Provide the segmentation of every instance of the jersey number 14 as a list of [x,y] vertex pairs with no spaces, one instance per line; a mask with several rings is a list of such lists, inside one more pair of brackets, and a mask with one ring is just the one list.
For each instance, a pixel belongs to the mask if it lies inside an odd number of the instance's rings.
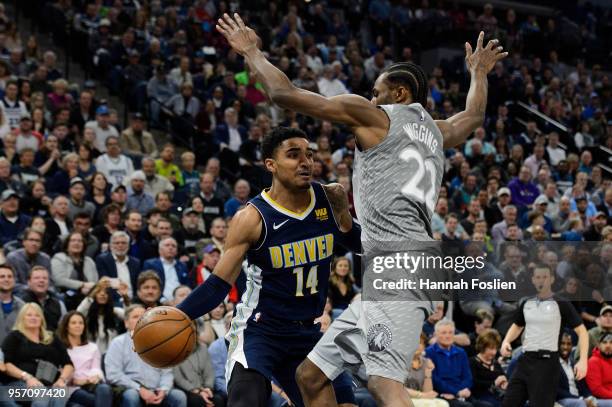
[[[311,290],[310,291],[311,296],[319,291],[317,289],[318,285],[317,265],[310,267],[306,279],[306,288]],[[293,272],[296,276],[296,291],[295,296],[298,297],[304,296],[304,267],[298,267],[293,270]]]
[[[408,147],[401,152],[399,158],[404,161],[409,162],[416,162],[416,172],[412,173],[410,179],[406,182],[401,190],[402,194],[426,205],[430,213],[434,213],[435,205],[436,191],[435,166],[431,160],[424,159],[419,151],[412,147]],[[420,186],[425,176],[427,176],[429,181],[425,189]]]

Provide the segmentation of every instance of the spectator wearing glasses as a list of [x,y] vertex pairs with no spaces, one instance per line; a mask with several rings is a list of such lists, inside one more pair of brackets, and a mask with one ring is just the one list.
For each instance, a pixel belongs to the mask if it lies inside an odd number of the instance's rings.
[[27,284],[28,275],[32,267],[39,265],[49,270],[51,265],[49,256],[45,253],[41,251],[43,240],[43,235],[38,231],[31,229],[26,229],[24,233],[23,244],[23,248],[12,251],[6,256],[6,261],[15,271],[16,284],[19,289],[24,288]]

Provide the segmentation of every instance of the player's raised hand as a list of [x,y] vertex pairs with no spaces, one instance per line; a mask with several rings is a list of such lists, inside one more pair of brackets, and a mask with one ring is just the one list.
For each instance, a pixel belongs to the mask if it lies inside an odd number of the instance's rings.
[[509,53],[503,51],[503,47],[499,45],[499,40],[493,39],[488,42],[486,46],[483,46],[484,38],[484,32],[481,31],[478,38],[475,50],[474,51],[468,41],[465,43],[466,55],[465,59],[469,71],[472,73],[479,71],[486,73],[490,72],[498,61],[499,61],[506,57]]
[[238,13],[234,13],[233,17],[226,13],[217,22],[216,29],[221,33],[222,33],[232,48],[241,55],[245,55],[249,51],[253,49],[257,49],[262,42],[253,29],[245,25]]

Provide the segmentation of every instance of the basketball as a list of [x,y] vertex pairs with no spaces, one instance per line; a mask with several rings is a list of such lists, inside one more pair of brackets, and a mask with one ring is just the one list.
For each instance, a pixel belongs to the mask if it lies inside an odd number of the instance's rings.
[[148,309],[139,320],[133,334],[134,349],[147,364],[157,368],[168,368],[180,364],[191,354],[195,346],[197,335],[195,326],[186,314],[174,307],[164,306]]

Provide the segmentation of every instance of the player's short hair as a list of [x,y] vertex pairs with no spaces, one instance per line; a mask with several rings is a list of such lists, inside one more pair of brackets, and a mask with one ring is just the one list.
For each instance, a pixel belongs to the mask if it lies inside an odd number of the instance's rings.
[[493,329],[488,329],[483,332],[477,337],[475,346],[475,350],[479,353],[489,348],[493,348],[498,349],[501,342],[501,337],[497,330]]
[[401,62],[390,65],[382,72],[387,74],[385,80],[390,86],[394,87],[400,85],[407,87],[411,91],[413,102],[419,103],[423,106],[427,105],[428,86],[427,81],[427,76],[422,67],[410,62]]
[[301,130],[296,128],[280,127],[276,127],[267,135],[263,138],[262,143],[262,154],[264,159],[272,158],[276,150],[285,140],[293,138],[303,138],[308,139],[307,135]]

